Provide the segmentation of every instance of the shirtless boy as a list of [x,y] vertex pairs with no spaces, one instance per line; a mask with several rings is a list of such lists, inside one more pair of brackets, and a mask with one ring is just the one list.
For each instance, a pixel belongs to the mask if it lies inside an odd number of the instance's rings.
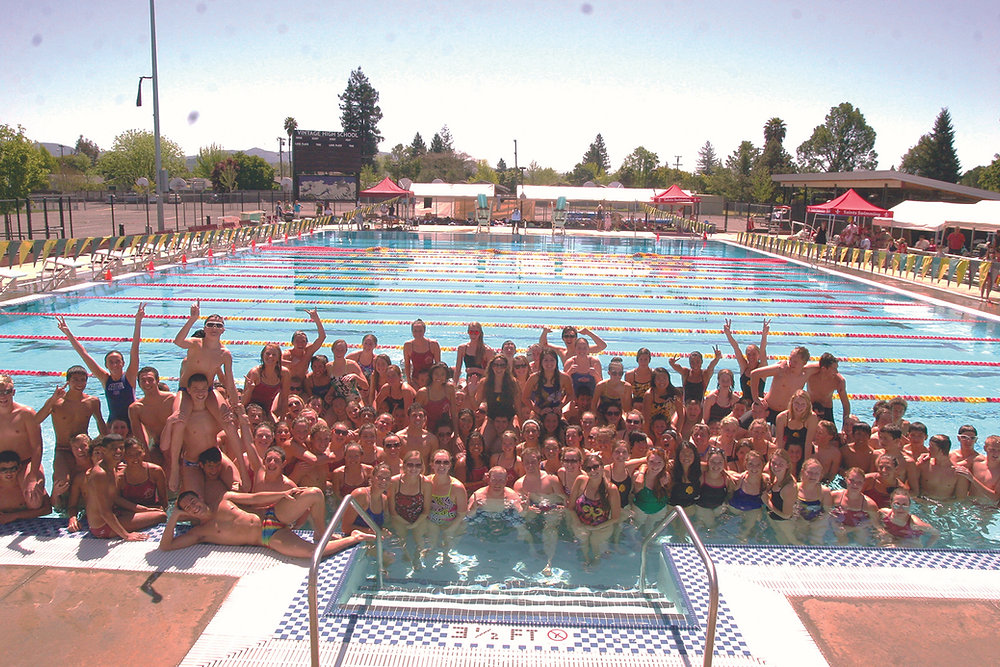
[[576,341],[580,335],[588,336],[593,342],[589,349],[589,355],[596,355],[607,348],[607,343],[587,327],[578,328],[574,326],[563,327],[561,336],[565,347],[549,344],[547,335],[553,330],[549,327],[543,325],[538,344],[543,348],[547,347],[555,350],[564,364],[575,352]]
[[101,413],[101,404],[98,398],[84,393],[88,378],[86,369],[76,364],[66,371],[66,383],[56,387],[54,394],[46,401],[36,416],[39,424],[51,415],[56,440],[53,464],[53,496],[58,497],[62,496],[68,491],[73,467],[73,456],[70,446],[71,439],[76,435],[88,433],[92,417],[96,422],[100,433],[106,432],[106,425]]
[[558,530],[564,518],[564,508],[566,499],[558,476],[547,473],[541,469],[541,454],[536,448],[527,448],[522,453],[521,459],[527,473],[514,483],[513,490],[527,499],[526,511],[529,517],[538,517],[544,551],[548,562],[542,573],[550,573],[558,539]]
[[760,400],[759,391],[760,381],[769,377],[773,378],[771,385],[761,402],[768,408],[767,422],[773,425],[779,413],[786,408],[791,397],[794,393],[805,386],[807,381],[818,371],[818,364],[809,364],[810,354],[807,348],[800,346],[792,349],[788,361],[752,370],[750,377],[750,385],[754,402]]
[[107,435],[93,441],[89,448],[94,465],[86,474],[86,514],[91,536],[102,539],[108,539],[116,536],[128,541],[141,541],[146,539],[147,535],[130,531],[120,520],[114,509],[119,493],[115,475],[116,462],[111,452],[111,447],[118,445],[123,447],[122,439],[115,435]]
[[294,332],[291,338],[292,348],[282,351],[281,363],[290,374],[292,385],[305,386],[305,377],[309,370],[309,364],[314,355],[321,349],[326,337],[325,331],[317,309],[305,310],[316,326],[317,336],[313,342],[309,343],[305,332],[301,331]]
[[963,499],[967,497],[969,489],[969,482],[967,478],[959,474],[949,458],[949,453],[951,446],[950,438],[943,434],[936,434],[928,440],[929,457],[918,465],[920,480],[920,485],[923,495],[936,500]]
[[7,375],[0,375],[0,442],[5,449],[16,452],[20,460],[20,471],[18,479],[28,509],[36,509],[42,506],[46,499],[43,468],[41,464],[42,446],[42,437],[40,425],[34,409],[14,402],[15,390],[13,379]]
[[847,418],[851,411],[849,398],[844,377],[838,372],[839,360],[829,352],[821,354],[818,369],[807,381],[807,389],[812,400],[812,406],[815,413],[820,419],[835,422],[833,406],[833,392],[838,392],[842,408],[842,422]]
[[[185,420],[182,415],[171,415],[166,430],[171,446],[167,453],[170,461],[170,489],[175,490],[195,490],[201,498],[204,494],[205,477],[198,464],[198,458],[202,452],[217,445],[219,424],[206,407],[211,390],[206,375],[198,373],[189,376],[185,394],[190,405],[190,412]],[[226,434],[230,441],[236,443],[241,442],[231,422],[226,425]]]
[[20,459],[19,455],[12,450],[0,451],[0,525],[23,519],[28,519],[46,515],[51,512],[52,508],[47,495],[39,507],[32,509],[28,508],[19,479]]
[[431,452],[439,447],[437,437],[425,429],[426,413],[423,407],[415,402],[410,405],[408,412],[409,423],[406,428],[396,432],[404,444],[400,453],[401,458],[409,451],[414,450],[419,451],[426,466]]
[[[159,545],[162,550],[175,550],[201,543],[247,546],[264,546],[282,555],[304,559],[313,557],[314,544],[303,539],[291,530],[290,526],[305,513],[309,513],[313,521],[315,541],[324,534],[326,526],[324,495],[317,489],[294,488],[283,492],[238,493],[227,492],[216,508],[210,508],[193,490],[182,493],[177,500],[177,508],[169,518]],[[374,540],[374,536],[355,529],[350,535],[331,540],[323,551],[328,556],[368,540]],[[196,523],[186,534],[175,536],[176,524],[184,517]],[[267,509],[262,517],[241,508],[237,503],[248,508]]]
[[984,444],[985,456],[973,462],[972,467],[956,466],[956,472],[968,480],[970,487],[970,495],[979,501],[994,505],[1000,500],[1000,436],[991,435],[986,438]]
[[958,431],[959,450],[951,452],[949,458],[954,465],[959,465],[963,466],[970,471],[975,463],[984,457],[974,449],[978,437],[978,433],[974,426],[967,424],[960,427]]
[[[138,383],[143,393],[143,397],[133,402],[128,411],[133,434],[145,448],[149,459],[153,462],[162,465],[167,461],[159,447],[167,420],[173,411],[175,397],[174,393],[160,389],[158,371],[153,367],[147,366],[140,369],[138,375]],[[170,470],[166,468],[168,475]]]
[[841,448],[841,470],[846,470],[855,467],[859,468],[867,474],[876,471],[877,456],[871,446],[871,427],[862,421],[852,427],[852,439]]

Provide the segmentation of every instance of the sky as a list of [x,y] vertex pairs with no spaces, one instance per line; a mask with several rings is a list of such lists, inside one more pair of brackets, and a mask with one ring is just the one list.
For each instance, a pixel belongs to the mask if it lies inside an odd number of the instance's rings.
[[[995,1],[967,0],[948,5],[924,0],[677,1],[493,2],[438,0],[431,2],[261,2],[257,0],[160,0],[156,4],[156,34],[162,135],[178,143],[188,156],[213,142],[233,151],[258,147],[276,151],[286,116],[296,117],[299,129],[340,131],[339,99],[351,72],[359,66],[380,95],[382,152],[410,142],[418,131],[427,143],[444,124],[450,128],[456,149],[494,165],[501,157],[512,167],[516,139],[519,163],[570,171],[601,132],[614,170],[640,144],[673,166],[694,170],[700,148],[709,140],[723,160],[745,139],[761,146],[765,121],[778,116],[787,124],[786,149],[792,154],[834,106],[846,101],[859,108],[876,132],[880,169],[898,166],[901,156],[929,130],[942,107],[950,109],[962,170],[990,163],[1000,150],[1000,6]],[[134,104],[139,76],[151,74],[149,4],[141,0],[0,0],[5,25],[0,30],[0,123],[23,126],[32,140],[73,145],[81,134],[108,150],[119,133],[135,128],[152,130],[152,89],[145,81],[141,109]]]

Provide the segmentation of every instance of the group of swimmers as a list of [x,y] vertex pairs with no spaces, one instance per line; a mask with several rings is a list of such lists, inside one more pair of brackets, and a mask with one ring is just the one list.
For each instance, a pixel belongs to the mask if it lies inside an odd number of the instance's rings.
[[[764,320],[759,343],[741,347],[725,322],[724,331],[739,369],[717,368],[724,356],[717,346],[707,366],[699,351],[655,368],[650,350],[640,348],[629,371],[617,356],[603,368],[596,356],[607,344],[590,328],[564,327],[561,346],[550,342],[547,326],[523,353],[508,339],[496,351],[484,342],[482,325],[473,322],[452,366],[442,362],[440,345],[415,320],[399,366],[379,351],[376,336],[367,334],[353,353],[344,339],[332,342],[330,357],[320,353],[327,337],[317,310],[308,311],[317,331],[314,339],[297,330],[288,347],[268,343],[237,389],[222,316],[202,317],[197,303],[173,341],[185,351],[177,393],[161,382],[157,369],[138,363],[144,306],[136,312],[130,353],[108,352],[101,367],[59,317],[56,325],[83,360],[38,411],[15,402],[13,378],[0,375],[0,524],[65,510],[70,528],[101,538],[146,539],[145,528],[167,521],[159,547],[172,550],[200,542],[261,545],[293,557],[309,556],[313,545],[295,532],[307,524],[318,536],[326,529],[328,501],[352,496],[366,516],[347,509],[340,537],[329,544],[327,554],[374,538],[372,527],[396,538],[405,558],[419,568],[430,551],[447,558],[453,539],[466,531],[486,538],[511,534],[542,550],[548,570],[563,536],[573,536],[588,564],[604,554],[629,522],[646,535],[677,505],[710,530],[725,512],[738,516],[740,540],[758,539],[767,524],[782,544],[823,544],[829,531],[841,542],[932,546],[940,532],[908,510],[916,497],[996,503],[1000,497],[1000,436],[986,437],[983,455],[975,450],[977,434],[970,424],[958,430],[959,450],[952,452],[949,435],[928,436],[925,425],[906,421],[904,399],[876,403],[871,425],[854,416],[837,359],[828,352],[812,363],[807,349],[797,346],[785,362],[767,364],[768,321]],[[51,416],[55,438],[50,490],[46,492],[40,423]],[[106,414],[98,397],[87,395],[88,370],[102,384]],[[836,427],[834,397],[841,403],[841,428]],[[179,520],[193,525],[178,535]],[[168,518],[168,499],[179,493]]]

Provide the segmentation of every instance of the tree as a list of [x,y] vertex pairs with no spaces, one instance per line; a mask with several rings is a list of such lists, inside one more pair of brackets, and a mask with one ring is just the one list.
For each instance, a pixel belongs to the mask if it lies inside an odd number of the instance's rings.
[[394,147],[385,161],[384,166],[385,171],[397,182],[403,178],[409,178],[414,181],[419,174],[420,164],[420,157],[412,157],[412,147],[407,147],[400,143]]
[[[119,134],[115,139],[111,150],[102,153],[98,161],[98,169],[107,181],[126,188],[133,188],[138,177],[146,177],[151,184],[155,183],[154,137],[152,132],[134,129]],[[170,176],[185,176],[187,172],[184,155],[178,144],[165,137],[161,137],[161,156],[162,166]]]
[[444,125],[439,132],[435,133],[432,139],[430,147],[430,152],[435,153],[453,153],[454,149],[453,138],[447,125]]
[[446,182],[454,183],[468,181],[476,171],[475,161],[466,154],[461,152],[441,153],[430,152],[421,159],[420,176],[421,181],[428,182],[438,178]]
[[602,135],[598,133],[581,160],[581,163],[592,163],[598,165],[601,172],[607,172],[610,168],[610,162]]
[[638,187],[642,188],[649,187],[652,175],[659,163],[658,155],[639,145],[624,160],[618,172],[618,180],[627,187]]
[[288,136],[288,149],[289,173],[293,175],[292,162],[294,150],[293,135],[297,128],[297,122],[294,117],[289,116],[284,119],[283,125],[285,132]]
[[218,163],[213,170],[212,179],[213,189],[219,192],[232,192],[237,187],[239,166],[237,160],[233,157],[228,157]]
[[427,153],[427,147],[422,137],[418,131],[414,137],[408,149],[411,158],[418,158]]
[[536,161],[532,161],[525,171],[524,178],[524,183],[528,185],[557,185],[560,180],[560,174],[550,167],[541,167]]
[[782,144],[787,132],[787,128],[783,120],[777,117],[773,117],[765,123],[764,130],[764,134],[765,144],[770,141],[775,140],[778,144]]
[[199,149],[195,165],[193,171],[194,176],[209,179],[212,177],[212,173],[216,165],[230,155],[230,151],[223,149],[221,145],[213,143],[208,146],[203,147]]
[[359,67],[350,74],[346,89],[340,96],[341,123],[344,132],[352,132],[358,135],[361,147],[362,160],[370,163],[378,151],[378,145],[383,139],[378,129],[378,124],[383,115],[378,103],[380,96]]
[[873,150],[877,132],[866,123],[863,114],[850,103],[844,102],[830,110],[825,119],[824,125],[817,126],[810,137],[797,148],[797,155],[800,168],[806,171],[841,172],[870,169],[875,169],[877,165],[877,153]]
[[728,157],[724,168],[717,171],[712,177],[714,190],[728,199],[735,201],[748,201],[753,199],[752,184],[752,176],[753,168],[759,155],[758,149],[749,141],[743,141],[735,152]]
[[100,155],[100,150],[96,143],[84,138],[81,133],[75,146],[75,151],[84,155],[90,160],[91,167],[95,166]]
[[1000,192],[1000,154],[995,154],[993,162],[989,165],[982,169],[978,181],[978,187],[984,189]]
[[240,150],[232,156],[237,165],[237,173],[236,188],[242,190],[272,190],[276,185],[274,180],[275,172],[274,168],[261,157],[248,155]]
[[[48,187],[47,169],[42,155],[34,146],[33,142],[26,137],[24,128],[20,125],[15,128],[3,123],[0,127],[0,200],[25,199],[32,191]],[[0,210],[6,211],[8,204],[0,203]]]
[[903,156],[900,166],[901,171],[933,179],[954,183],[958,182],[961,172],[960,164],[954,146],[954,133],[948,108],[943,108],[938,114],[931,133],[922,136],[915,145]]
[[711,175],[722,165],[717,156],[714,148],[710,141],[706,141],[705,145],[699,150],[697,165],[697,173],[707,176]]
[[443,139],[439,133],[435,133],[432,138],[429,150],[429,153],[440,154],[445,152],[445,148]]
[[490,166],[486,160],[478,160],[476,163],[476,170],[472,177],[472,180],[478,183],[499,183],[498,173]]

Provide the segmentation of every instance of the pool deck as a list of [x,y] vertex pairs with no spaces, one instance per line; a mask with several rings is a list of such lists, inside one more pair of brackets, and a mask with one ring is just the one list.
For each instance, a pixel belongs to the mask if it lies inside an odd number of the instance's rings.
[[[0,527],[0,618],[19,637],[4,650],[4,665],[22,665],[60,662],[102,664],[134,662],[151,665],[309,665],[309,647],[304,595],[307,567],[260,548],[198,546],[168,554],[155,549],[162,528],[152,528],[148,542],[108,541],[68,534],[53,518]],[[1000,621],[1000,553],[972,552],[713,547],[722,596],[714,665],[941,664],[959,659],[974,665],[995,660],[994,628]],[[323,621],[320,661],[326,665],[512,665],[625,666],[701,664],[704,635],[701,630],[602,630],[584,624],[562,627],[495,624],[444,623],[347,617]],[[876,282],[993,316],[998,308],[980,303],[977,291],[953,286],[949,289],[878,275]],[[703,573],[689,547],[673,547],[670,551],[678,565],[702,628],[705,620]],[[475,228],[421,226],[420,233],[466,233]],[[345,566],[349,554],[339,554],[326,562],[332,577]],[[732,242],[736,235],[718,234],[715,238]],[[529,230],[529,234],[550,236],[549,230]],[[509,233],[509,228],[494,228],[493,234]],[[570,230],[570,236],[595,234]]]

